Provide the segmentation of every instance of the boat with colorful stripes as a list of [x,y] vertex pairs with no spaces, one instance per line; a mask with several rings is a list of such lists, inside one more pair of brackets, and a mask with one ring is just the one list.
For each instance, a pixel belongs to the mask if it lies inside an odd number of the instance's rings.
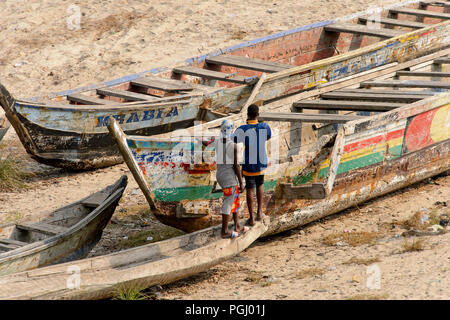
[[265,103],[304,91],[378,67],[411,60],[447,48],[450,22],[449,6],[447,1],[407,1],[392,6],[333,20],[325,21],[245,42],[236,46],[184,61],[171,67],[154,69],[98,84],[25,100],[16,99],[0,84],[0,103],[26,150],[36,160],[49,165],[76,170],[92,169],[120,163],[122,158],[107,131],[106,124],[109,118],[116,119],[126,134],[148,136],[191,127],[196,121],[207,122],[239,112],[251,101]]
[[[450,115],[449,48],[423,57],[374,69],[279,101],[266,104],[260,108],[259,121],[266,121],[272,129],[272,138],[267,145],[270,165],[265,175],[264,211],[272,218],[265,236],[299,226],[446,171],[450,169]],[[221,119],[188,129],[151,137],[129,136],[123,133],[116,122],[112,121],[109,127],[129,167],[139,184],[151,207],[156,209],[155,216],[164,223],[189,232],[220,223],[220,213],[222,193],[215,180],[214,148],[203,143],[217,134]],[[246,115],[239,114],[228,117],[238,126],[245,123]],[[245,209],[240,211],[244,218]]]

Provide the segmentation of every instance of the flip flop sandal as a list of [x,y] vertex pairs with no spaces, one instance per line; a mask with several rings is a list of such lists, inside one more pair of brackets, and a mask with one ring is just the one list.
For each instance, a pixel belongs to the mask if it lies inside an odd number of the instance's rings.
[[233,231],[230,238],[233,239],[237,238],[238,236],[239,238],[239,233],[235,231]]

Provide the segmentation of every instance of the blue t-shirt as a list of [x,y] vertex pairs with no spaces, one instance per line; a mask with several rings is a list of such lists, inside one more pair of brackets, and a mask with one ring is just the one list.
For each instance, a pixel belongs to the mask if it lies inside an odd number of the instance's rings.
[[255,176],[263,174],[265,169],[267,168],[268,163],[265,144],[271,137],[271,128],[265,123],[260,123],[256,120],[249,120],[248,123],[237,128],[233,135],[235,143],[244,143],[245,149],[244,153],[245,157],[244,164],[242,165],[243,175],[250,176]]

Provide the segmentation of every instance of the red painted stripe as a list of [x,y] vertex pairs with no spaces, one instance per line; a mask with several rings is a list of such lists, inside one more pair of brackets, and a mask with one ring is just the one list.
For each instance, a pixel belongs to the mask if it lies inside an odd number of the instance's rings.
[[383,134],[364,140],[352,143],[344,146],[344,152],[350,152],[370,146],[376,144],[398,138],[403,136],[404,132],[404,129],[401,129],[393,131],[386,133],[388,134]]

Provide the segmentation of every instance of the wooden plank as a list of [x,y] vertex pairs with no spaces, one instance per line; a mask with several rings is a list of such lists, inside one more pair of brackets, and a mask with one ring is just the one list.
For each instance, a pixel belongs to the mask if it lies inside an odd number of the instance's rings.
[[[333,92],[333,93],[338,93],[336,92],[343,93],[355,93],[363,95],[368,94],[389,95],[393,94],[394,95],[412,95],[427,96],[431,96],[436,94],[436,92],[432,91],[406,91],[396,90],[386,89],[382,90],[364,89],[347,89],[343,88],[345,89],[340,89]],[[327,92],[329,93],[325,93],[325,94],[332,93],[332,92]]]
[[42,222],[31,224],[26,223],[16,224],[16,226],[18,229],[41,233],[46,234],[52,236],[58,234],[60,234],[68,230],[69,228],[54,225]]
[[257,83],[254,87],[250,96],[248,99],[240,112],[240,114],[241,112],[243,117],[246,117],[247,110],[249,106],[253,103],[254,99],[258,93],[260,89],[266,78],[266,73],[263,73]]
[[9,251],[17,249],[19,247],[11,245],[3,244],[0,243],[0,252],[3,251]]
[[206,63],[211,64],[223,65],[246,69],[263,72],[272,73],[281,71],[290,68],[292,66],[274,62],[257,59],[252,59],[244,57],[228,55],[218,55],[220,56],[211,57],[206,59]]
[[287,200],[304,199],[324,199],[326,196],[324,185],[321,183],[317,183],[295,186],[291,183],[283,183],[279,185],[281,186],[281,190],[282,198]]
[[156,101],[160,98],[149,95],[138,93],[123,90],[119,90],[107,88],[100,88],[102,89],[97,89],[96,91],[98,95],[107,96],[111,96],[120,98],[131,101]]
[[0,243],[2,244],[11,245],[19,247],[26,245],[30,244],[29,243],[16,240],[12,239],[0,239]]
[[366,81],[361,83],[361,87],[386,87],[419,88],[427,88],[446,89],[450,89],[450,82],[432,81],[426,81],[404,80],[378,80],[376,81]]
[[430,25],[424,23],[411,21],[401,20],[389,18],[385,18],[381,17],[378,19],[374,20],[373,18],[367,17],[359,17],[359,20],[365,23],[369,22],[367,21],[374,22],[378,22],[382,24],[396,26],[407,27],[412,28],[416,28],[418,29],[426,27]]
[[108,196],[108,194],[106,193],[99,193],[93,195],[81,202],[81,204],[87,207],[94,208],[98,207],[99,205],[105,201]]
[[224,81],[241,84],[247,84],[253,82],[255,78],[249,77],[245,77],[238,75],[231,74],[205,69],[188,66],[183,67],[178,67],[173,69],[173,73],[186,74],[196,76],[204,78],[209,79]]
[[398,14],[403,14],[414,15],[423,17],[427,17],[441,19],[450,19],[450,14],[446,13],[442,13],[431,11],[426,10],[422,10],[406,8],[400,8],[402,7],[398,8],[393,8],[389,10],[390,12]]
[[363,111],[367,111],[380,112],[392,110],[396,108],[400,107],[404,105],[404,103],[375,102],[363,101],[356,101],[322,100],[304,100],[293,103],[293,108],[307,109],[328,110],[342,110]]
[[136,86],[164,91],[171,92],[186,91],[190,91],[194,88],[189,84],[179,80],[162,78],[151,76],[149,77],[145,77],[141,78],[131,81],[131,84]]
[[90,105],[117,104],[117,102],[115,102],[86,95],[78,93],[74,93],[67,96],[67,99],[70,101],[83,104]]
[[431,72],[413,71],[398,71],[396,74],[399,76],[407,76],[426,77],[450,77],[450,72]]
[[[344,92],[337,91],[333,92],[327,93],[321,95],[321,98],[325,99],[344,100],[356,100],[360,102],[368,101],[389,102],[396,102],[411,103],[429,97],[429,95],[415,95],[401,94],[401,92],[398,94],[386,94],[364,93],[360,93]],[[374,89],[370,91],[375,91]]]
[[138,185],[142,191],[146,199],[149,204],[151,210],[157,210],[153,197],[153,195],[148,186],[140,168],[138,166],[128,146],[125,133],[122,130],[116,120],[110,117],[107,127],[111,135],[115,141],[119,149],[125,162],[129,168],[133,175]]
[[329,114],[315,114],[295,113],[289,112],[291,113],[261,113],[259,117],[259,121],[273,121],[296,122],[324,123],[346,123],[346,122],[363,118],[365,118],[361,116],[351,115]]
[[450,58],[438,58],[440,59],[436,59],[432,62],[435,64],[450,64]]
[[342,153],[344,148],[345,140],[344,128],[340,127],[337,135],[335,141],[332,152],[330,158],[330,164],[326,179],[325,188],[326,196],[330,195],[332,190],[337,173]]
[[419,3],[423,6],[434,6],[441,7],[450,8],[450,2],[436,1],[429,2],[427,1],[423,1]]
[[398,36],[404,33],[404,32],[396,30],[382,28],[378,29],[370,28],[366,26],[362,25],[345,23],[336,23],[334,24],[328,25],[323,28],[327,31],[334,32],[341,32],[357,34],[361,35],[374,36],[382,38],[389,38]]

